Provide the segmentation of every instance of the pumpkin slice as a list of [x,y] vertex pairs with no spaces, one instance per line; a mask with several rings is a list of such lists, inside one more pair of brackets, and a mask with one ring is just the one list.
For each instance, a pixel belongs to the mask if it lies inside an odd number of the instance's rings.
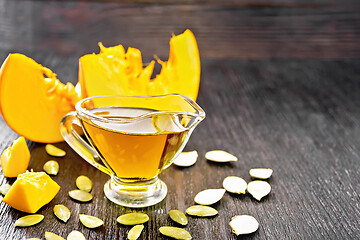
[[30,158],[30,152],[28,148],[24,137],[20,137],[14,141],[12,145],[5,149],[1,156],[1,165],[3,172],[6,177],[17,177],[19,174],[24,173],[27,169],[29,164]]
[[25,212],[29,213],[33,213],[37,212],[40,208],[51,201],[56,195],[60,189],[60,186],[54,181],[44,172],[26,172],[18,175],[17,179],[3,199],[2,201],[16,209]]
[[199,53],[195,37],[190,30],[186,30],[185,32],[177,36],[173,36],[170,41],[170,50],[168,62],[157,60],[162,66],[161,72],[153,80],[151,77],[154,67],[155,61],[151,61],[144,69],[140,51],[135,48],[128,48],[127,53],[122,45],[106,48],[100,43],[100,54],[89,54],[80,58],[79,63],[79,82],[81,89],[82,97],[86,97],[100,95],[122,94],[127,95],[142,95],[151,96],[176,93],[185,95],[196,101],[200,80],[200,60]]
[[33,60],[21,54],[9,54],[2,66],[0,72],[0,111],[7,124],[17,133],[28,139],[36,142],[51,143],[63,141],[59,128],[60,121],[65,114],[74,110],[74,104],[80,99],[74,87],[71,83],[63,84],[56,78],[56,74],[49,69],[44,67]]

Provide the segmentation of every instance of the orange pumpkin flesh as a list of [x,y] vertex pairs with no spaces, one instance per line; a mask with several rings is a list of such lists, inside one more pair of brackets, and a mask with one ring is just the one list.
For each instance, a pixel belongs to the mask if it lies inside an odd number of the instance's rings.
[[3,172],[6,177],[16,177],[20,174],[25,172],[27,169],[29,164],[30,158],[30,153],[25,140],[24,137],[19,137],[19,138],[15,140],[11,146],[4,150],[1,156],[1,165]]
[[[59,128],[60,121],[63,116],[74,109],[74,104],[80,99],[74,87],[71,83],[63,84],[56,78],[56,74],[49,69],[42,66],[31,59],[21,54],[9,54],[2,66],[0,72],[0,111],[5,121],[14,131],[30,140],[37,142],[51,143],[63,141]],[[44,75],[48,76],[45,79]]]
[[154,61],[144,68],[142,63],[141,52],[137,49],[129,47],[126,53],[123,46],[119,45],[115,47],[106,48],[100,43],[100,54],[89,54],[80,58],[79,63],[79,83],[81,87],[82,97],[101,95],[123,94],[128,95],[146,95],[151,96],[176,93],[185,95],[196,101],[200,80],[200,59],[196,40],[193,34],[190,30],[186,30],[185,32],[177,36],[172,37],[170,41],[170,50],[168,62],[158,61],[162,66],[161,72],[153,80],[151,77],[154,67]]

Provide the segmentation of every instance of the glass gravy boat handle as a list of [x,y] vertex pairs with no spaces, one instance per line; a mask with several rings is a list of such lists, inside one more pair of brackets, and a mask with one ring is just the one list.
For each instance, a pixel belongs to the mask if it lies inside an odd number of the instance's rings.
[[111,170],[100,164],[96,160],[98,156],[94,149],[90,145],[84,141],[80,135],[73,129],[72,125],[74,124],[80,127],[82,127],[78,119],[75,111],[73,111],[64,116],[60,124],[60,131],[62,135],[66,142],[70,145],[73,150],[77,153],[85,160],[93,166],[105,173],[109,175],[115,175]]

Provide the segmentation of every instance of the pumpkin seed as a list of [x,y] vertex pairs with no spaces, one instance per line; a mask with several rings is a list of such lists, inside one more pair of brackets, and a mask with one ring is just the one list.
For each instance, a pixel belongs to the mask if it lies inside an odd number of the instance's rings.
[[43,169],[47,174],[52,175],[57,175],[59,171],[59,165],[57,161],[51,160],[49,161],[48,161],[44,164]]
[[220,150],[212,150],[214,151],[210,151],[205,154],[205,158],[208,160],[216,162],[226,162],[237,161],[238,159],[237,157],[227,152]]
[[168,214],[169,214],[170,218],[177,223],[184,226],[187,225],[188,221],[187,218],[184,213],[178,210],[170,210]]
[[25,227],[32,226],[40,222],[44,219],[44,216],[40,214],[31,214],[33,215],[28,215],[20,218],[16,220],[16,221],[14,225],[16,227]]
[[67,235],[67,240],[86,240],[85,236],[80,232],[76,230],[73,230],[75,231],[70,232],[68,236]]
[[2,184],[0,187],[0,192],[2,195],[6,195],[9,190],[10,190],[11,186],[10,184],[6,183],[7,184]]
[[234,216],[229,223],[232,229],[233,230],[231,231],[237,235],[244,234],[249,234],[254,232],[258,230],[259,225],[258,221],[253,217],[249,215],[237,215],[239,216]]
[[68,193],[71,198],[78,201],[83,202],[87,202],[92,200],[92,195],[89,193],[82,190],[73,190]]
[[269,168],[252,168],[254,169],[250,169],[249,173],[251,177],[261,179],[266,179],[270,178],[273,172],[273,170]]
[[62,205],[55,205],[53,210],[56,217],[64,222],[67,222],[70,217],[71,214],[69,209],[66,206]]
[[207,189],[200,192],[195,196],[194,201],[199,204],[202,205],[211,205],[219,201],[223,196],[226,190],[224,189]]
[[27,238],[29,239],[25,239],[28,240],[42,240],[38,238]]
[[86,176],[80,175],[82,176],[79,176],[76,180],[76,186],[81,190],[88,192],[90,192],[92,188],[92,181]]
[[103,220],[100,219],[96,217],[90,215],[80,214],[79,217],[80,222],[86,227],[89,228],[95,228],[99,227],[104,224]]
[[184,167],[188,167],[193,165],[197,161],[198,155],[197,150],[189,152],[184,152],[180,153],[180,155],[175,159],[173,163],[178,166]]
[[247,190],[253,197],[259,201],[265,196],[269,194],[271,190],[271,188],[270,184],[264,181],[256,180],[249,183],[248,182]]
[[247,184],[245,180],[239,177],[235,176],[227,176],[223,181],[223,186],[228,192],[240,194],[245,194],[246,192]]
[[179,239],[188,240],[192,239],[192,238],[189,232],[183,229],[176,227],[164,226],[159,228],[160,233],[164,235],[175,239]]
[[147,214],[143,213],[139,213],[133,212],[134,213],[130,213],[122,215],[117,218],[117,222],[124,225],[135,225],[144,223],[148,221],[149,220],[149,216]]
[[130,240],[134,240],[138,239],[141,234],[142,231],[144,227],[144,225],[140,224],[142,225],[136,225],[133,227],[132,227],[128,233],[127,239],[128,238]]
[[193,216],[202,217],[207,217],[214,216],[218,214],[218,212],[217,210],[213,208],[208,206],[199,205],[195,205],[186,209],[186,213]]
[[48,240],[65,240],[65,239],[51,232],[45,232],[45,239]]
[[66,155],[66,152],[63,150],[51,144],[47,144],[45,147],[46,152],[51,156],[56,157],[62,157]]

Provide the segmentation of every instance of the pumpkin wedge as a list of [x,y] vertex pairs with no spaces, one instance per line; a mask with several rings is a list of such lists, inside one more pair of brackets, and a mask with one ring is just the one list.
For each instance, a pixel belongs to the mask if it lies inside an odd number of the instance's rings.
[[167,62],[157,59],[158,63],[162,65],[161,72],[153,80],[151,77],[154,68],[155,60],[143,68],[141,53],[137,48],[128,48],[127,52],[122,45],[106,48],[100,43],[100,54],[89,54],[80,58],[79,63],[79,82],[81,89],[82,97],[86,97],[100,95],[122,94],[127,95],[144,95],[151,96],[176,93],[185,95],[196,101],[200,80],[200,59],[197,44],[194,35],[190,30],[186,30],[185,32],[177,36],[173,36],[170,41],[170,49],[169,58]]
[[17,133],[28,139],[36,142],[51,143],[63,141],[59,128],[61,118],[67,113],[74,110],[74,104],[80,99],[74,87],[71,83],[63,84],[56,78],[56,74],[24,55],[15,53],[9,55],[2,65],[0,72],[0,111],[7,124]]

